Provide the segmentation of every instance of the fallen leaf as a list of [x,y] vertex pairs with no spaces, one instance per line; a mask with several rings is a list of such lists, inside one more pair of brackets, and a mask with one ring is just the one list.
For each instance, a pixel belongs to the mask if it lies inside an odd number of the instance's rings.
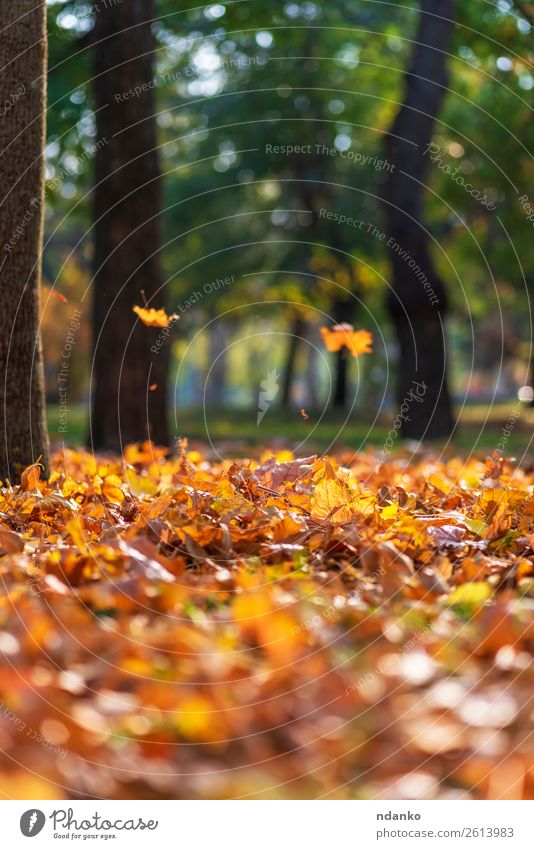
[[42,466],[37,462],[27,467],[21,474],[21,485],[23,490],[27,491],[36,489],[39,483]]
[[313,456],[284,462],[279,462],[273,457],[255,469],[253,475],[257,479],[265,486],[275,490],[279,488],[284,484],[292,484],[310,474],[316,457]]
[[3,528],[0,528],[0,555],[11,554],[16,554],[22,552],[24,549],[24,542],[18,534]]
[[350,502],[350,494],[346,485],[341,482],[336,478],[332,479],[325,477],[316,484],[311,501],[311,517],[317,521],[324,522],[328,521],[336,523],[341,523],[349,521],[353,519],[354,515],[349,506]]

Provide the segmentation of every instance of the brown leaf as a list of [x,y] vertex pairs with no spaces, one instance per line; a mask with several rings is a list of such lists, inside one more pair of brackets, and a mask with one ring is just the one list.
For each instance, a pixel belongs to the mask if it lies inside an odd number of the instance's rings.
[[0,527],[0,555],[21,553],[24,549],[24,543],[19,535],[9,530]]
[[260,481],[262,485],[275,490],[279,489],[284,484],[289,484],[310,475],[316,456],[312,456],[304,458],[298,459],[286,462],[277,462],[273,456],[263,464],[254,470],[253,476]]

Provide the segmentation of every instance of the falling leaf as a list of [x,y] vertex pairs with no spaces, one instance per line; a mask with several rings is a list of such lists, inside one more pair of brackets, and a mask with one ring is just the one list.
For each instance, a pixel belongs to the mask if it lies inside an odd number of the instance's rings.
[[300,411],[300,413],[301,417],[305,420],[307,420],[309,419],[309,415],[308,414],[304,408],[303,407]]
[[68,300],[65,295],[64,295],[55,289],[51,289],[50,291],[50,295],[61,301],[62,303],[67,304]]
[[173,322],[179,318],[176,314],[168,315],[164,309],[157,309],[135,306],[133,308],[133,312],[138,315],[143,324],[150,327],[166,328]]
[[349,323],[336,324],[330,329],[323,327],[320,328],[321,335],[326,349],[331,352],[338,352],[343,346],[349,350],[353,357],[358,357],[363,354],[372,353],[372,345],[373,339],[371,333],[365,330],[361,330],[355,331]]

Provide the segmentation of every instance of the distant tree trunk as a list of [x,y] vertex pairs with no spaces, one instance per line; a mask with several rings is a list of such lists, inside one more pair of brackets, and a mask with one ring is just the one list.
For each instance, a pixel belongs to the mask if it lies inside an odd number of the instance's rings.
[[402,433],[405,438],[430,439],[450,436],[453,428],[453,419],[446,372],[447,363],[444,318],[447,308],[446,289],[435,269],[423,220],[424,187],[430,161],[425,152],[431,142],[434,125],[447,89],[447,58],[454,22],[454,0],[422,0],[418,30],[414,38],[415,48],[405,80],[406,90],[404,101],[394,121],[386,142],[386,157],[394,167],[387,177],[383,197],[393,275],[392,288],[388,296],[388,307],[397,335],[399,347],[399,375],[397,396],[399,404],[409,396],[415,382],[426,385],[417,392],[424,393],[422,402],[412,403],[402,426]]
[[312,324],[310,325],[307,338],[308,345],[306,367],[306,379],[307,403],[310,409],[314,410],[319,407],[319,376],[320,360],[318,346],[318,341],[316,338],[316,332]]
[[[153,90],[145,85],[153,79],[153,38],[150,24],[154,8],[154,0],[127,0],[121,3],[98,4],[93,34],[94,84],[97,136],[96,140],[94,206],[94,334],[91,441],[94,448],[118,450],[126,443],[150,437],[156,444],[168,443],[167,412],[167,383],[169,339],[156,346],[160,330],[143,325],[131,310],[135,304],[143,305],[143,290],[149,307],[159,308],[165,305],[160,258],[161,179],[155,134]],[[137,86],[145,87],[139,96],[131,91]]]
[[208,372],[209,376],[205,387],[204,402],[207,407],[220,407],[224,404],[227,379],[227,329],[220,319],[209,325],[208,329],[209,341],[209,353]]
[[347,351],[343,347],[336,355],[336,370],[334,392],[332,400],[332,406],[337,409],[345,409],[347,405],[348,383],[348,360],[346,355]]
[[282,381],[282,391],[281,404],[283,408],[288,409],[291,403],[291,398],[292,388],[294,380],[297,356],[301,341],[305,332],[306,324],[304,319],[301,315],[297,314],[293,319],[290,331],[286,359]]
[[[347,350],[344,346],[340,351],[335,354],[336,362],[336,367],[334,391],[332,399],[332,406],[338,410],[346,409],[348,402],[349,370],[349,359]],[[335,302],[333,306],[333,317],[336,324],[345,322],[350,324],[353,322],[356,309],[356,300],[350,293],[345,297],[339,297]]]
[[6,112],[0,120],[0,171],[1,187],[0,218],[0,282],[1,294],[0,317],[0,390],[2,427],[0,435],[0,479],[15,482],[22,469],[42,456],[46,468],[48,463],[48,440],[46,428],[43,359],[39,333],[41,260],[43,230],[44,188],[43,156],[45,137],[47,49],[46,32],[46,9],[44,0],[3,0],[0,39],[1,70],[0,77],[0,103]]

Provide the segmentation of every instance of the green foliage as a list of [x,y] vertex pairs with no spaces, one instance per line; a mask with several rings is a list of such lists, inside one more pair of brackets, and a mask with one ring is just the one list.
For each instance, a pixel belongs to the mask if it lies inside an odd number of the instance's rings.
[[[221,4],[184,11],[168,0],[159,0],[154,31],[157,40],[155,90],[165,200],[163,253],[168,282],[168,306],[182,313],[183,334],[230,310],[230,327],[255,319],[254,310],[243,305],[260,303],[263,322],[271,313],[278,328],[285,327],[299,303],[309,319],[328,323],[341,299],[348,318],[372,329],[371,314],[381,326],[388,273],[379,200],[386,164],[381,166],[383,137],[398,107],[418,13],[418,3],[378,4],[341,0],[335,4],[287,3],[283,5]],[[531,225],[519,200],[531,186],[534,131],[532,120],[532,31],[507,0],[498,4],[458,3],[458,21],[449,68],[451,89],[433,141],[440,153],[429,165],[428,216],[435,241],[436,260],[450,290],[458,324],[454,330],[455,346],[470,367],[472,322],[475,329],[503,308],[509,356],[527,357],[528,310],[513,314],[517,300],[524,302],[531,287],[534,253]],[[50,3],[49,177],[60,177],[50,189],[49,233],[54,235],[51,248],[75,247],[87,257],[90,247],[88,220],[94,122],[91,108],[90,5],[77,0]],[[205,292],[206,283],[235,274],[236,283]],[[49,277],[59,270],[61,255],[48,254]],[[201,296],[190,310],[187,300],[200,291]],[[338,223],[341,216],[356,220],[356,226]]]

